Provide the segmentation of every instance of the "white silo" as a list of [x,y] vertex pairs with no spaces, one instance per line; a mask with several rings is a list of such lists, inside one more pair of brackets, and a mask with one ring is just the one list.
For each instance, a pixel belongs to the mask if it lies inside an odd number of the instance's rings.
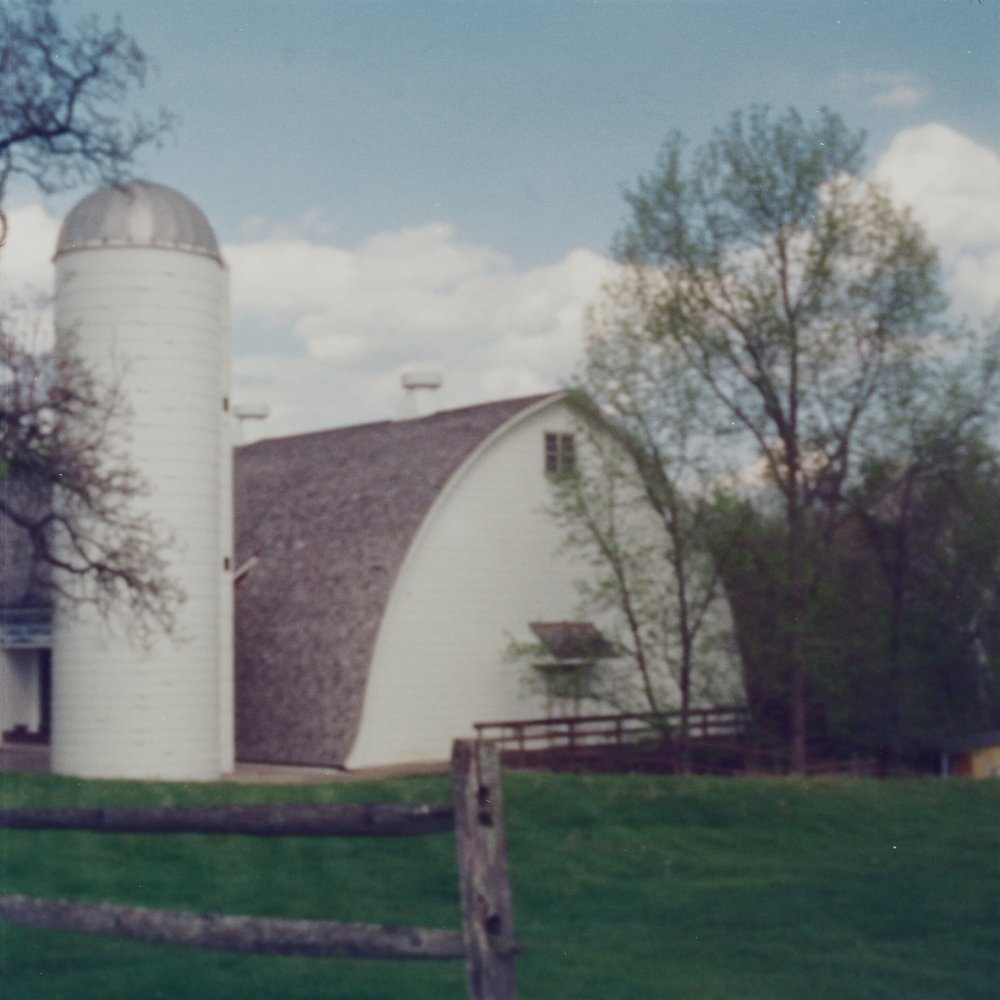
[[142,643],[124,629],[111,627],[90,607],[58,606],[53,635],[52,769],[58,773],[95,777],[211,779],[232,767],[231,449],[228,434],[229,353],[228,276],[214,233],[204,214],[189,199],[164,186],[138,181],[99,189],[76,205],[64,221],[56,252],[56,327],[60,336],[70,335],[77,352],[97,375],[120,382],[130,409],[127,432],[131,461],[149,485],[150,495],[138,502],[172,537],[168,570],[186,594],[174,632]]

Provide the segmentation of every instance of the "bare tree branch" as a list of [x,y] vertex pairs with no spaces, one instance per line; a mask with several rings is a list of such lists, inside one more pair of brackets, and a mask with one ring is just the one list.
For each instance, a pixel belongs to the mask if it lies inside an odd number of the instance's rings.
[[144,85],[151,68],[147,56],[116,20],[109,27],[96,17],[85,20],[72,28],[64,28],[57,17],[52,0],[7,0],[0,9],[0,247],[8,232],[3,207],[7,184],[13,177],[25,177],[46,194],[79,184],[123,179],[141,147],[160,141],[171,125],[174,117],[162,109],[152,117],[124,111],[128,99]]
[[141,501],[149,487],[130,460],[123,434],[129,411],[118,380],[107,383],[96,378],[66,342],[54,353],[36,353],[20,345],[8,331],[9,318],[0,315],[0,516],[29,538],[37,584],[54,591],[70,602],[95,604],[105,616],[120,616],[142,635],[154,627],[170,631],[182,593],[170,576],[166,556],[170,536],[142,510]]

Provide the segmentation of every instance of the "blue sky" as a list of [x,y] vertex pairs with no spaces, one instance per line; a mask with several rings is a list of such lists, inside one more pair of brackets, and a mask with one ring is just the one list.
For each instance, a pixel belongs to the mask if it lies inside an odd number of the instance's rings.
[[[236,394],[271,402],[270,434],[393,415],[400,370],[410,363],[435,363],[445,372],[444,404],[459,404],[556,385],[568,376],[581,349],[581,310],[607,274],[605,255],[624,213],[621,189],[650,167],[665,135],[676,128],[700,142],[735,109],[755,103],[797,107],[804,115],[828,105],[868,133],[872,171],[918,203],[931,235],[944,246],[951,288],[973,311],[993,308],[986,289],[1000,256],[1000,113],[1000,3],[974,0],[616,2],[419,2],[303,0],[66,0],[64,18],[116,14],[159,66],[141,100],[176,110],[179,124],[163,147],[145,155],[139,174],[177,188],[199,203],[214,224],[232,268]],[[83,192],[46,199],[19,188],[10,202],[27,221],[12,231],[7,263],[17,274],[40,275],[37,259],[51,227]]]

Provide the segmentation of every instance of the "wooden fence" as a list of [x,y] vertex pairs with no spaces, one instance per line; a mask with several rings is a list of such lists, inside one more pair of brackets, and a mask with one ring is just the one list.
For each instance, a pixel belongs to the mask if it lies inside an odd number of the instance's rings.
[[[500,749],[502,761],[512,767],[540,767],[551,770],[684,772],[708,774],[786,774],[791,770],[788,746],[764,739],[754,726],[748,708],[741,706],[690,710],[687,747],[681,745],[681,712],[653,713],[628,713],[485,722],[474,725],[480,739],[493,741]],[[875,758],[856,753],[845,754],[843,749],[818,741],[810,742],[806,775],[884,776],[888,773]]]
[[[625,751],[649,750],[649,755],[669,760],[679,743],[681,716],[679,712],[663,713],[626,713],[485,722],[474,724],[479,739],[495,742],[512,766],[525,766],[561,755],[583,761],[603,756],[626,758]],[[750,716],[745,706],[692,709],[688,714],[688,738],[692,747],[748,750],[750,746]]]
[[465,959],[468,996],[474,1000],[512,1000],[516,995],[516,943],[506,850],[506,830],[498,749],[493,743],[455,741],[452,759],[453,805],[410,804],[259,806],[38,810],[0,810],[0,826],[24,829],[88,830],[118,833],[191,833],[260,836],[387,836],[432,834],[455,829],[463,932],[321,921],[178,912],[0,894],[0,921],[45,929],[103,934],[175,945],[268,954],[419,960]]

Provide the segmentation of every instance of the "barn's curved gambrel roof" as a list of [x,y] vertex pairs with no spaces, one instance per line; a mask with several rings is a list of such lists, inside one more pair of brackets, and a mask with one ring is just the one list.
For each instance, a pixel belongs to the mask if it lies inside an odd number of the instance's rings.
[[389,421],[260,442],[237,449],[235,460],[235,555],[237,568],[248,567],[236,584],[236,624],[237,756],[243,760],[342,766],[356,737],[369,669],[379,626],[400,566],[429,511],[454,474],[485,440],[513,419],[555,394],[546,394],[457,409],[407,421]]

